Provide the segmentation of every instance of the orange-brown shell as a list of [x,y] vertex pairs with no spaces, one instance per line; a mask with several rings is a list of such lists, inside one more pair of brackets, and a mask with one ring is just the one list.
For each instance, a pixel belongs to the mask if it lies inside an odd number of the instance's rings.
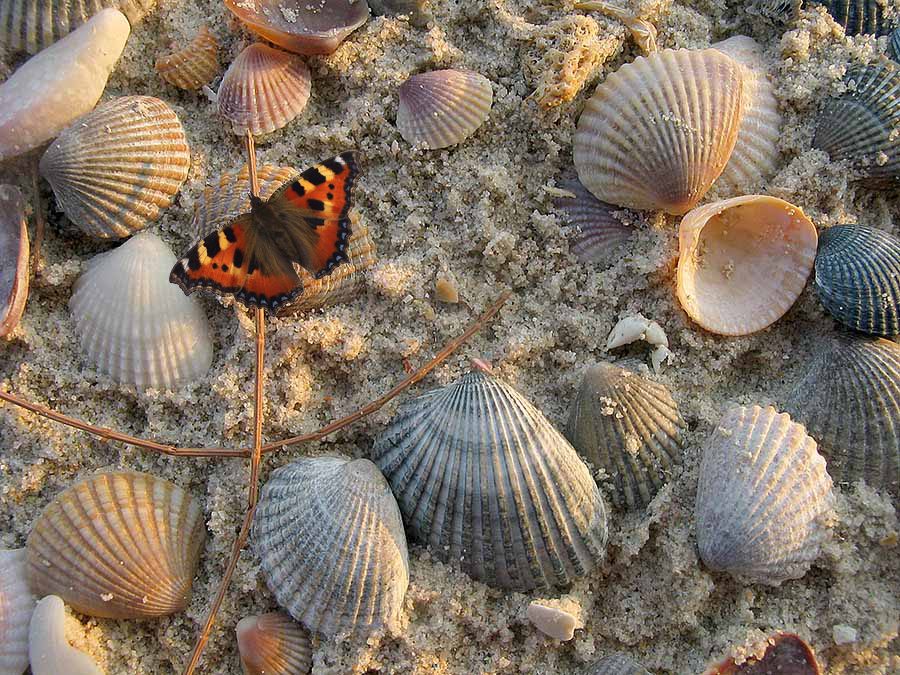
[[203,26],[195,38],[185,46],[157,59],[155,67],[161,78],[167,82],[179,88],[187,90],[197,90],[212,81],[219,70],[218,53],[218,43],[214,36],[210,34],[207,27]]

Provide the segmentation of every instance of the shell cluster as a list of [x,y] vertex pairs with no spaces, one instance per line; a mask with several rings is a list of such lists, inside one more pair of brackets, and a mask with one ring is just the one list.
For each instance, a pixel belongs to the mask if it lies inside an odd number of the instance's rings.
[[14,329],[23,313],[28,295],[29,281],[29,242],[24,209],[25,204],[23,195],[17,187],[9,185],[0,185],[0,337],[5,337]]

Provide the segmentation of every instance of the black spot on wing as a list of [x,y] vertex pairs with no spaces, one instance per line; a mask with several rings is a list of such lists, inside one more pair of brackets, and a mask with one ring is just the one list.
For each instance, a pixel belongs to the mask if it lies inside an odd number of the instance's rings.
[[339,156],[324,161],[321,164],[330,170],[335,174],[339,174],[343,172],[347,168],[345,163],[339,160]]
[[303,219],[314,229],[322,226],[326,223],[324,219],[316,218],[311,218],[307,217]]
[[301,174],[301,178],[316,186],[320,185],[326,182],[326,178],[318,169],[318,167],[312,167]]
[[232,227],[228,226],[222,230],[228,242],[232,243],[236,243],[237,238]]
[[203,239],[203,243],[206,249],[207,257],[213,258],[218,255],[221,251],[219,243],[219,237],[218,232],[213,232]]
[[188,252],[187,257],[187,265],[189,270],[196,272],[201,268],[201,264],[199,256],[198,248],[199,247],[195,246]]
[[243,252],[240,248],[236,248],[234,252],[233,259],[233,266],[239,269],[243,266],[244,256]]
[[[255,255],[250,257],[247,273],[249,275],[253,274],[256,270],[260,269]],[[242,257],[242,263],[243,261],[243,255]]]
[[311,210],[316,211],[324,211],[325,205],[323,201],[316,199],[308,199],[307,204]]
[[291,186],[291,189],[295,192],[300,196],[305,196],[306,191],[302,184],[298,181],[294,181]]

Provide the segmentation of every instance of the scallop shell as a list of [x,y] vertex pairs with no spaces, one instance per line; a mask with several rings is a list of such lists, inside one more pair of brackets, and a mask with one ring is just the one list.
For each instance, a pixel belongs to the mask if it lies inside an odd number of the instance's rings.
[[35,601],[27,586],[25,569],[26,555],[25,549],[9,550],[0,549],[0,673],[7,675],[21,675],[28,666],[28,635],[30,619],[35,605]]
[[218,54],[218,42],[204,24],[194,39],[185,46],[157,59],[155,69],[162,79],[176,87],[187,90],[197,90],[212,81],[219,71]]
[[888,34],[894,26],[895,20],[885,21],[882,5],[876,0],[814,0],[808,4],[814,6],[824,6],[836,23],[842,27],[847,36],[854,36],[860,34],[869,34],[880,36]]
[[709,331],[725,335],[746,335],[766,328],[786,313],[800,295],[814,264],[817,239],[816,228],[798,207],[773,196],[749,195],[704,205],[685,215],[679,227],[679,258],[676,280],[677,298],[693,321]]
[[306,107],[310,94],[311,81],[308,67],[299,57],[260,43],[254,43],[244,49],[226,71],[218,92],[218,112],[229,121],[235,134],[243,135],[249,130],[255,135],[267,134],[283,127],[293,120]]
[[574,163],[582,184],[602,201],[634,209],[663,210],[673,214],[683,214],[695,206],[722,172],[730,157],[739,132],[744,100],[743,88],[744,68],[717,49],[693,50],[662,50],[622,66],[597,87],[579,120],[574,145]]
[[578,180],[565,181],[560,187],[575,194],[574,198],[562,197],[555,199],[555,206],[564,211],[569,223],[577,228],[570,248],[581,262],[609,263],[621,253],[622,248],[631,238],[634,232],[634,228],[621,222],[614,214],[621,208],[597,200]]
[[900,333],[900,239],[884,231],[862,225],[836,225],[822,231],[815,263],[815,283],[822,304],[835,319],[854,330],[875,335],[888,336]]
[[491,82],[484,76],[471,71],[441,70],[412,75],[399,89],[399,103],[396,122],[398,131],[407,142],[429,149],[445,148],[460,143],[474,133],[489,117],[493,97]]
[[730,658],[705,671],[705,675],[778,675],[819,675],[820,671],[813,652],[809,645],[798,636],[786,633],[780,633],[768,638],[768,646],[760,658],[749,657],[740,664],[736,664],[734,658]]
[[874,488],[887,490],[900,499],[900,346],[888,340],[839,333],[835,333],[817,344],[816,358],[811,361],[807,372],[788,398],[786,408],[794,418],[805,425],[809,434],[818,442],[820,453],[826,458],[829,473],[837,483],[851,483],[861,479]]
[[387,482],[375,466],[366,459],[351,460],[335,457],[300,458],[275,471],[262,490],[253,525],[253,540],[269,587],[281,606],[311,631],[329,635],[341,632],[362,636],[396,624],[409,579],[407,546],[401,516]]
[[124,471],[114,471],[96,474],[66,489],[49,504],[37,519],[27,540],[29,586],[38,596],[57,594],[77,611],[90,616],[114,618],[149,618],[163,616],[182,610],[187,605],[205,534],[203,511],[191,495],[173,483],[147,474]]
[[606,510],[590,472],[572,447],[522,395],[487,373],[477,370],[449,385],[429,392],[407,403],[375,443],[372,455],[392,485],[411,537],[430,546],[433,555],[442,561],[456,563],[473,578],[492,586],[518,590],[566,586],[595,567],[607,541]]
[[206,374],[212,360],[212,346],[205,314],[196,301],[186,296],[167,279],[176,259],[164,243],[153,233],[140,233],[118,248],[94,258],[89,268],[76,282],[69,305],[83,349],[92,365],[116,381],[137,386],[170,389]]
[[279,612],[274,612],[256,616],[250,616],[243,619],[237,624],[237,639],[244,675],[305,675],[312,672],[312,645],[308,634],[303,628],[287,615]]
[[29,656],[32,675],[104,675],[103,671],[98,667],[91,657],[70,645],[65,637],[65,607],[62,599],[55,595],[49,595],[38,602],[32,616],[29,631]]
[[617,506],[631,508],[646,506],[667,480],[674,466],[681,464],[683,449],[682,435],[686,427],[675,402],[665,386],[644,378],[634,372],[603,362],[590,368],[586,372],[571,409],[566,435],[578,453],[596,468],[603,468],[613,481],[612,499]]
[[625,653],[618,652],[607,655],[584,671],[583,675],[650,675],[649,671],[632,659]]
[[63,131],[47,150],[40,161],[40,172],[50,183],[61,207],[68,217],[86,233],[99,238],[126,237],[154,222],[171,203],[187,176],[190,165],[190,154],[183,128],[175,112],[164,101],[148,96],[126,96],[114,99],[98,107]]
[[28,295],[29,281],[29,243],[24,210],[24,198],[19,189],[11,185],[0,185],[0,266],[0,333],[0,337],[5,337],[14,329],[23,314]]
[[788,579],[801,578],[819,554],[821,546],[829,535],[832,515],[832,482],[826,470],[825,461],[817,452],[815,441],[785,413],[778,414],[772,407],[733,407],[726,413],[705,445],[701,464],[695,511],[698,546],[702,560],[711,570],[726,571],[737,578],[776,586]]

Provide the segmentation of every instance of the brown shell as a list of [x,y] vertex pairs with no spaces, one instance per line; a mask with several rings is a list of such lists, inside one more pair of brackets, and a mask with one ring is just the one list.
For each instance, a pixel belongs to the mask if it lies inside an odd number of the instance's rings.
[[203,26],[196,37],[187,45],[157,59],[155,69],[163,80],[179,88],[187,90],[197,90],[212,81],[215,76],[219,71],[218,52],[218,42],[210,33],[207,27]]

